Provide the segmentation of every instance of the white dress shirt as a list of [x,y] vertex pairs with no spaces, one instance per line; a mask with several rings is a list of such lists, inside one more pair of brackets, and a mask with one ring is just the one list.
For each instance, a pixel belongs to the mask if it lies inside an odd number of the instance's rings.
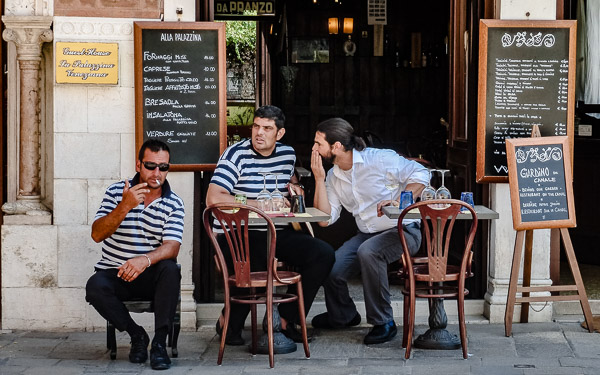
[[[362,151],[353,150],[353,166],[349,171],[343,171],[336,165],[328,171],[326,179],[326,187],[331,210],[330,224],[334,223],[340,216],[342,206],[353,215],[359,230],[364,233],[377,233],[395,227],[398,219],[391,219],[385,216],[377,217],[377,204],[381,201],[390,199],[392,193],[384,187],[389,178],[399,182],[399,189],[393,193],[393,198],[397,200],[401,192],[411,183],[428,184],[429,174],[426,168],[417,162],[405,159],[392,150],[384,149],[367,148]],[[408,219],[403,221],[403,225],[420,220]]]

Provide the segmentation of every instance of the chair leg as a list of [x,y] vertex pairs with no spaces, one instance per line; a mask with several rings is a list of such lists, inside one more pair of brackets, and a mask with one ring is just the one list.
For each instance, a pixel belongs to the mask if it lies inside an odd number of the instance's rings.
[[267,328],[268,338],[269,360],[270,368],[274,368],[274,355],[273,320],[273,304],[272,293],[267,299]]
[[407,337],[407,343],[405,353],[405,359],[410,359],[410,355],[412,347],[412,340],[414,327],[415,311],[416,304],[415,301],[416,298],[414,294],[414,284],[411,287],[410,299],[409,304],[410,302],[409,313],[409,321]]
[[174,318],[174,320],[171,332],[169,336],[169,343],[171,347],[172,351],[172,357],[176,358],[177,356],[178,358],[178,347],[177,349],[178,338],[180,331],[181,327],[181,323],[180,310],[178,309]]
[[403,297],[403,330],[402,347],[406,349],[408,337],[408,330],[409,326],[408,322],[409,316],[409,298],[406,294]]
[[460,334],[462,350],[464,359],[468,359],[467,341],[467,337],[465,317],[464,308],[464,288],[459,291],[458,300],[457,298],[458,306],[459,323],[460,329]]
[[251,353],[254,355],[258,354],[257,353],[258,342],[257,317],[257,307],[254,303],[251,306]]
[[228,330],[229,321],[230,315],[230,302],[227,298],[225,302],[224,320],[223,327],[222,325],[221,339],[219,351],[217,364],[221,366],[222,362],[225,347],[225,343]]
[[308,338],[307,334],[306,321],[305,310],[303,300],[303,291],[302,284],[300,281],[297,286],[298,299],[298,303],[300,322],[302,332],[303,344],[306,358],[310,358],[310,353],[308,343]]
[[116,342],[116,337],[115,328],[111,323],[107,321],[107,348],[110,352],[110,356],[111,360],[115,360],[116,358],[117,347]]

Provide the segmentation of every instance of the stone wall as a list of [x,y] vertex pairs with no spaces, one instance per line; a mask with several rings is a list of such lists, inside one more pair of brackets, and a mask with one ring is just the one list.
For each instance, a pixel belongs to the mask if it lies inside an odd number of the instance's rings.
[[[49,140],[53,173],[51,183],[53,213],[52,222],[45,225],[31,225],[26,216],[18,221],[8,217],[2,228],[2,329],[85,330],[105,329],[105,322],[85,300],[85,284],[100,257],[101,245],[94,243],[90,236],[92,221],[108,184],[135,175],[134,106],[134,94],[133,19],[53,17],[54,42],[102,42],[119,43],[119,79],[117,85],[55,84],[52,69],[46,86],[52,106],[48,107],[51,131]],[[184,239],[178,260],[182,267],[182,325],[184,329],[196,329],[196,307],[192,297],[192,253],[193,173],[173,172],[167,176],[173,188],[184,200],[186,208]],[[144,314],[143,321],[152,330],[153,326],[151,314]]]

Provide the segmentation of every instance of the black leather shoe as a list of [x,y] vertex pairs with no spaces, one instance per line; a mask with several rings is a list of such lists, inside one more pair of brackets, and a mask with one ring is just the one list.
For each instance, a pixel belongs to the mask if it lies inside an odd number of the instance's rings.
[[341,326],[335,326],[330,323],[328,312],[327,312],[316,315],[313,319],[311,323],[314,328],[333,329],[338,329],[356,326],[360,324],[361,320],[361,315],[357,312],[353,319],[347,323]]
[[135,363],[143,363],[147,360],[148,356],[148,352],[147,350],[149,342],[149,337],[144,330],[142,334],[131,337],[131,346],[129,354],[129,358],[130,362]]
[[[286,337],[292,340],[297,343],[303,343],[302,334],[295,326],[294,324],[288,323],[286,329],[281,331]],[[307,332],[307,342],[311,342],[313,337],[312,338],[312,334],[308,329]]]
[[396,336],[397,332],[397,328],[395,322],[392,320],[386,324],[380,325],[375,325],[368,334],[364,337],[364,344],[368,345],[373,344],[378,344],[383,343],[389,341]]
[[[232,332],[231,328],[229,328],[228,331],[225,343],[227,344],[225,345],[236,346],[240,346],[245,344],[245,342],[241,335],[241,331],[236,333]],[[219,336],[223,335],[222,334],[222,328],[220,324],[219,320],[217,320],[216,325],[216,331]]]
[[152,369],[157,370],[165,370],[170,368],[171,362],[166,349],[165,344],[158,343],[153,341],[150,352],[150,362]]

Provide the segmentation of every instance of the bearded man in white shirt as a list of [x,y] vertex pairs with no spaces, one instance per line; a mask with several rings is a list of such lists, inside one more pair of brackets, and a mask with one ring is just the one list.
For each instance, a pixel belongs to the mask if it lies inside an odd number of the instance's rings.
[[[391,179],[400,185],[393,199],[398,200],[400,191],[412,191],[414,197],[418,197],[430,178],[427,169],[419,163],[405,159],[392,150],[367,148],[363,139],[355,135],[353,127],[346,121],[340,118],[333,118],[320,123],[317,127],[311,159],[311,166],[315,179],[314,206],[331,216],[330,220],[318,224],[326,227],[338,219],[343,207],[354,216],[358,229],[358,233],[344,243],[335,253],[336,259],[330,274],[324,285],[327,312],[315,316],[312,321],[313,328],[335,329],[359,325],[361,318],[348,291],[348,280],[357,275],[361,275],[368,323],[374,326],[363,340],[366,345],[388,342],[396,335],[397,329],[393,317],[387,271],[387,265],[401,258],[402,248],[397,230],[397,221],[382,215],[381,207],[391,204],[390,193],[385,187]],[[411,256],[419,250],[421,240],[420,220],[404,220],[403,227]],[[334,165],[326,174],[323,165],[323,158]]]

